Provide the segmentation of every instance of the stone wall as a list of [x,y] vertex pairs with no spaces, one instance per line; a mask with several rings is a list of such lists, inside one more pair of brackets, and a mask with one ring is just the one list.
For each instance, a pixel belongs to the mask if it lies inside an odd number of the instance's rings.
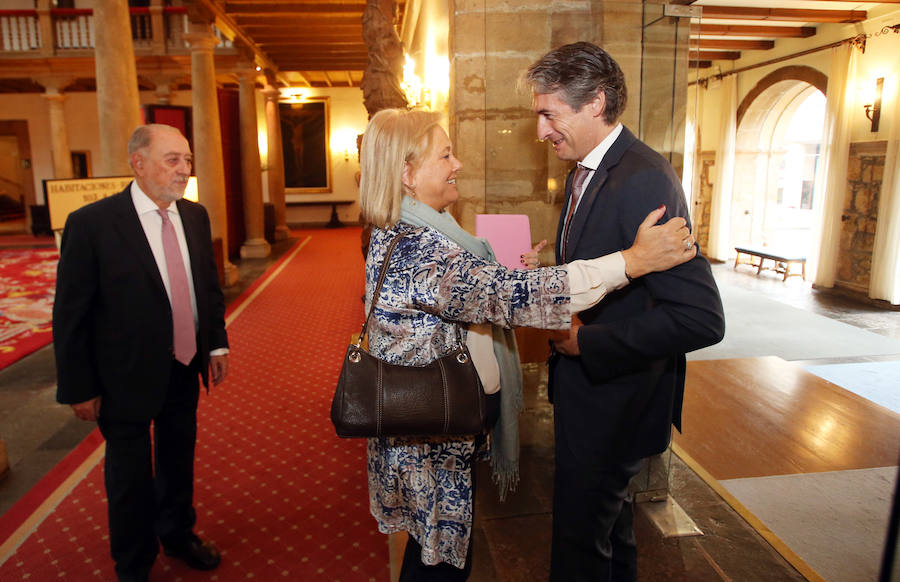
[[877,217],[879,195],[882,182],[886,150],[886,141],[851,143],[848,167],[847,188],[845,194],[836,284],[852,290],[865,293],[868,291]]
[[691,218],[693,229],[693,234],[699,245],[702,253],[706,254],[708,250],[713,186],[712,180],[715,174],[715,152],[709,151],[700,152],[698,166],[699,178],[695,183],[697,187],[691,211]]
[[571,42],[588,39],[607,49],[624,69],[631,99],[622,121],[633,128],[637,127],[640,91],[642,2],[638,0],[609,1],[594,0],[566,3],[547,2],[543,0],[451,0],[450,21],[450,50],[453,57],[450,104],[450,129],[457,153],[465,166],[457,182],[461,195],[453,211],[464,228],[473,229],[475,213],[507,213],[526,214],[530,217],[533,241],[548,239],[550,243],[542,256],[544,262],[552,262],[553,243],[564,196],[565,177],[571,165],[559,161],[550,147],[537,141],[535,116],[531,110],[531,93],[517,88],[520,75],[532,63],[550,49]]

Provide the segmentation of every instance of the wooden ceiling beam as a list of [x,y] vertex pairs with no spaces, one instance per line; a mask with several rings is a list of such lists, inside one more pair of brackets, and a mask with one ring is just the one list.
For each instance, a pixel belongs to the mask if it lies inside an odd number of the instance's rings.
[[282,64],[286,71],[332,71],[336,69],[340,70],[361,71],[365,71],[367,63],[363,62],[337,62],[327,60],[323,61],[287,61]]
[[294,54],[280,57],[280,62],[295,65],[306,63],[315,63],[315,68],[321,68],[325,65],[331,64],[331,67],[325,66],[325,70],[338,70],[353,69],[358,68],[354,65],[360,65],[359,69],[365,69],[369,57],[362,55],[356,56],[324,57],[317,54]]
[[698,51],[700,52],[691,51],[689,54],[689,60],[695,61],[706,60],[737,60],[741,57],[741,53],[737,51]]
[[257,37],[299,37],[301,30],[303,38],[328,38],[355,35],[362,39],[362,22],[355,24],[316,27],[291,23],[274,23],[266,25],[247,25],[242,28]]
[[863,10],[829,10],[807,9],[765,8],[747,7],[702,5],[702,19],[727,19],[773,21],[807,22],[826,23],[853,23],[865,21],[868,13]]
[[698,39],[690,39],[690,49],[696,49],[719,50],[770,50],[774,48],[775,42],[771,40],[752,40],[730,39],[711,39],[702,38]]
[[300,54],[314,54],[317,56],[330,57],[340,57],[351,56],[355,57],[359,55],[366,56],[367,52],[364,47],[347,49],[335,49],[329,46],[322,47],[315,51],[309,51],[305,52],[294,50],[287,48],[279,50],[278,48],[266,52],[271,56],[280,58],[287,57],[291,57]]
[[757,26],[702,24],[691,24],[690,31],[691,35],[712,36],[737,36],[787,38],[807,38],[816,34],[815,27],[769,26]]
[[361,15],[365,8],[365,2],[358,2],[351,4],[340,4],[333,2],[316,2],[312,3],[296,2],[285,3],[271,2],[264,3],[233,1],[225,1],[226,13],[233,16],[242,15],[257,15],[262,13],[276,15],[340,14],[352,13]]
[[345,37],[325,37],[323,36],[311,38],[305,37],[296,37],[292,38],[284,37],[264,37],[260,36],[257,40],[258,45],[263,47],[270,46],[278,46],[315,47],[317,50],[324,42],[330,46],[338,48],[353,47],[366,47],[361,38]]
[[361,64],[364,69],[369,58],[364,53],[360,54],[336,55],[332,56],[312,53],[307,55],[286,54],[275,57],[280,63],[300,63],[307,62],[320,64],[325,63],[333,63],[330,70],[342,70],[356,67],[348,65],[354,65]]
[[283,27],[292,25],[298,33],[304,30],[319,27],[327,29],[332,26],[343,26],[357,24],[361,27],[361,14],[308,15],[292,17],[288,15],[262,14],[254,14],[252,15],[237,15],[234,19],[236,23],[243,27],[276,25]]

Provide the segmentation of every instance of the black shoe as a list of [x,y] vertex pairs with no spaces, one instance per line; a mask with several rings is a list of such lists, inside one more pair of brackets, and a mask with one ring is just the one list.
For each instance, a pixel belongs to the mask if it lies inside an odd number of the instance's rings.
[[205,542],[193,533],[191,533],[184,543],[176,545],[169,545],[163,544],[164,553],[167,555],[183,561],[190,567],[194,569],[207,571],[215,569],[220,563],[221,559],[219,551],[212,542]]

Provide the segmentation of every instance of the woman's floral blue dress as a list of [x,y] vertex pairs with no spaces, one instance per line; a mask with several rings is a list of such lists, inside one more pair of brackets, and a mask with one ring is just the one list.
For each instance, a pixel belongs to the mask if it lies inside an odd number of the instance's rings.
[[[506,327],[526,326],[550,329],[569,328],[570,320],[568,275],[562,266],[535,270],[510,270],[465,251],[440,232],[430,228],[417,229],[401,221],[390,230],[373,229],[366,267],[366,302],[369,307],[386,248],[397,233],[411,231],[397,244],[370,324],[369,349],[372,354],[393,364],[424,365],[454,350],[457,344],[454,322],[461,322],[465,339],[465,324],[490,322]],[[470,438],[461,437],[369,439],[367,449],[370,510],[383,534],[407,530],[422,546],[422,561],[427,564],[446,562],[461,569],[465,564],[473,516],[472,465],[476,456],[475,435]]]

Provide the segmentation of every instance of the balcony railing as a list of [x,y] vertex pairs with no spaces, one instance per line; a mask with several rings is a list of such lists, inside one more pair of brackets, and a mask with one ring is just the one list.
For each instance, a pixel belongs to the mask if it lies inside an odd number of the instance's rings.
[[55,48],[59,51],[78,49],[94,49],[93,11],[89,9],[57,9],[50,12],[54,26],[55,40]]
[[[0,10],[0,56],[20,56],[27,55],[60,56],[77,51],[92,50],[95,46],[95,35],[92,9],[51,9],[48,13],[35,10]],[[131,7],[130,11],[131,31],[135,49],[139,53],[161,54],[171,52],[183,52],[189,47],[183,37],[189,30],[189,23],[186,11],[183,7],[162,7],[161,18],[155,18],[149,7]],[[230,48],[233,44],[213,25],[213,31],[219,40],[217,48]],[[42,36],[42,29],[53,35],[52,49],[48,48]],[[41,21],[49,17],[49,26]],[[154,30],[154,22],[158,23],[158,30]]]
[[0,34],[2,34],[2,51],[7,52],[26,52],[41,49],[40,31],[35,10],[6,10],[0,12]]

